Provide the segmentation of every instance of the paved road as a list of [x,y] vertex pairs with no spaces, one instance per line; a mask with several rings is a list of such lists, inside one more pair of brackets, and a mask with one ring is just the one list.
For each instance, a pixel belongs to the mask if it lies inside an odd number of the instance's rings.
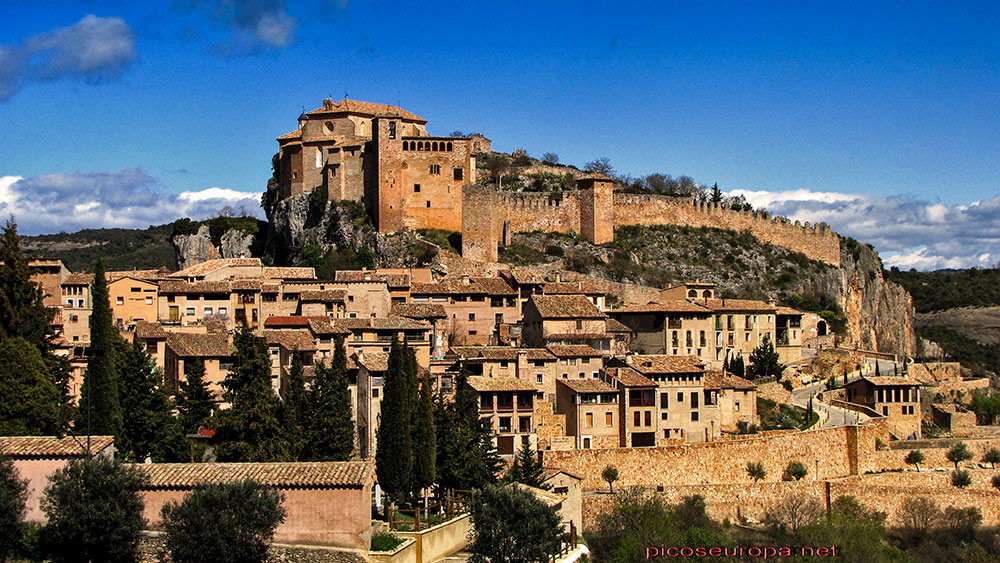
[[[857,424],[868,419],[865,415],[846,409],[826,405],[815,399],[812,404],[815,411],[827,414],[827,419],[818,427],[825,428]],[[817,394],[825,390],[825,382],[821,381],[792,390],[792,402],[796,407],[807,408],[810,400]],[[893,362],[882,360],[878,361],[880,375],[893,375]],[[863,367],[863,375],[874,375],[875,369],[875,360],[869,358]],[[855,371],[848,375],[848,382],[856,381],[862,376],[862,372]],[[838,384],[843,384],[842,378],[838,378]],[[897,367],[901,370],[902,366],[900,363]]]

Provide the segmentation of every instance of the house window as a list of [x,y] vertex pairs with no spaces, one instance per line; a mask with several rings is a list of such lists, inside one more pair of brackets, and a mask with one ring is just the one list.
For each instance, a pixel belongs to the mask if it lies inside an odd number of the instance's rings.
[[148,305],[152,305],[153,301],[151,296],[146,296],[145,299],[145,304]]
[[416,193],[418,193],[421,191],[421,187],[420,184],[414,184],[414,189],[412,190]]
[[634,412],[633,422],[633,426],[637,427],[641,425],[641,414],[638,410]]
[[605,425],[609,427],[613,426],[613,412],[609,411],[605,413]]
[[699,404],[698,393],[696,392],[692,392],[691,395],[691,408],[698,408]]
[[668,412],[662,412],[661,415],[661,420],[665,420],[664,421],[668,420],[669,414]]
[[735,412],[739,412],[740,410],[740,403],[739,401],[735,401],[734,404],[734,410]]
[[543,374],[536,374],[536,383],[540,385],[543,384]]
[[218,313],[221,315],[225,315],[228,313],[228,309],[225,307],[221,307],[218,309]]
[[691,414],[691,420],[694,421],[698,421],[699,419],[699,413],[696,411],[692,411]]
[[884,416],[887,416],[888,414],[888,406],[883,406],[882,408],[882,412]]
[[464,169],[459,167],[457,167],[453,169],[453,176],[454,180],[463,180],[464,178]]
[[585,425],[588,429],[593,427],[593,413],[589,412],[585,414]]
[[581,320],[576,320],[575,322],[575,326],[576,330],[582,330],[583,328],[583,321]]
[[379,389],[375,388],[373,388],[372,391],[372,397],[374,398],[378,398],[379,396]]
[[193,307],[187,307],[186,310],[186,315],[191,316],[195,315],[195,308]]
[[499,417],[499,432],[511,432],[511,417]]
[[646,411],[645,414],[645,426],[651,426],[651,411]]
[[677,395],[677,402],[682,403],[683,401],[684,396],[682,392],[678,392]]
[[124,300],[123,296],[117,296],[116,299],[116,304],[118,305],[122,305],[124,304]]
[[396,137],[396,122],[394,121],[390,121],[388,125],[388,138],[391,139],[395,139]]
[[531,433],[531,416],[525,416],[523,417],[519,417],[519,433]]
[[429,208],[431,207],[431,203],[428,199],[426,202],[426,207]]
[[468,316],[468,320],[470,321],[474,321],[476,320],[475,313],[469,313]]
[[568,379],[568,373],[563,373],[562,376],[563,379]]
[[212,315],[213,313],[213,308],[211,307],[204,307],[204,314],[207,315]]
[[668,408],[669,400],[669,394],[668,392],[664,392],[660,394],[660,400],[661,402],[660,407],[663,408]]
[[440,165],[437,164],[433,164],[429,166],[429,173],[433,175],[440,175]]

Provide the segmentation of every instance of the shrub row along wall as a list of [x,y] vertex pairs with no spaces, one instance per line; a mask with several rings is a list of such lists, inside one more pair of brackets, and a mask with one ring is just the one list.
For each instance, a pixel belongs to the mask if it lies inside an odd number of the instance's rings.
[[[780,503],[793,494],[813,497],[823,506],[841,496],[852,496],[867,507],[887,513],[889,526],[899,525],[901,508],[906,499],[924,497],[934,500],[942,510],[948,507],[964,508],[977,506],[984,515],[984,525],[993,526],[1000,524],[1000,493],[991,487],[989,480],[996,471],[973,471],[973,485],[967,489],[959,489],[951,485],[949,472],[910,472],[857,476],[829,481],[776,482],[665,486],[659,494],[666,503],[677,504],[686,496],[700,495],[705,499],[707,512],[714,519],[721,521],[727,518],[735,521],[740,517],[761,521],[767,509]],[[606,494],[593,494],[583,498],[583,531],[592,531],[597,524],[600,515],[611,509],[615,502],[614,496]]]
[[804,463],[812,476],[818,470],[819,478],[841,477],[871,470],[870,454],[875,452],[875,438],[887,439],[883,420],[878,420],[856,427],[842,427],[747,439],[651,448],[623,448],[543,452],[545,466],[562,469],[582,478],[584,489],[598,489],[606,485],[600,474],[607,465],[618,467],[620,477],[619,486],[702,485],[747,482],[751,480],[746,471],[747,462],[763,462],[768,481],[778,481],[789,461],[796,460]]
[[892,449],[872,452],[870,456],[871,462],[866,471],[885,471],[908,468],[904,460],[905,456],[912,450],[920,450],[926,459],[920,467],[924,468],[954,468],[953,464],[946,457],[949,448],[953,445],[964,441],[973,456],[971,460],[962,465],[980,462],[985,452],[993,448],[1000,449],[1000,439],[987,439],[965,440],[951,439],[947,440],[924,440],[910,442],[897,442],[892,444]]

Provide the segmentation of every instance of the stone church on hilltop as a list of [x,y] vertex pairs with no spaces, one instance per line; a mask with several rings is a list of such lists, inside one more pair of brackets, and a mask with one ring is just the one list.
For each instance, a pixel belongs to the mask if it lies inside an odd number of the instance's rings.
[[357,201],[366,207],[379,232],[393,232],[401,228],[437,228],[461,232],[462,186],[476,183],[476,153],[491,151],[491,141],[479,134],[465,137],[431,136],[426,131],[427,120],[396,106],[345,99],[337,102],[325,98],[321,108],[300,114],[297,129],[277,138],[279,145],[278,173],[282,198],[325,188],[328,199]]

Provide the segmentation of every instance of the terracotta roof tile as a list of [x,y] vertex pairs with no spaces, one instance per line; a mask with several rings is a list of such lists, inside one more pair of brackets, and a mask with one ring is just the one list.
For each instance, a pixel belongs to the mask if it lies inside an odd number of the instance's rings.
[[503,377],[469,376],[467,380],[470,386],[475,390],[480,392],[487,391],[536,391],[536,385],[513,377]]
[[336,319],[332,322],[349,330],[411,330],[430,329],[431,325],[426,321],[396,316],[390,316],[386,317],[370,317],[350,319]]
[[301,292],[300,299],[301,302],[344,302],[346,298],[347,290],[343,289],[329,289],[327,290],[304,290]]
[[136,468],[145,473],[149,480],[148,490],[167,489],[190,489],[199,484],[212,483],[229,483],[241,480],[251,479],[266,485],[282,488],[302,488],[319,489],[342,488],[362,488],[374,481],[374,472],[370,463],[358,461],[345,462],[242,463],[178,463],[134,464]]
[[164,280],[159,282],[159,292],[165,294],[226,294],[232,292],[229,280],[213,281],[204,281],[188,282],[180,280]]
[[295,130],[280,136],[276,137],[276,140],[282,141],[283,140],[287,140],[300,139],[302,135],[301,130],[297,129]]
[[675,312],[680,313],[699,313],[709,317],[712,311],[708,308],[697,303],[683,300],[662,300],[664,301],[652,302],[642,305],[632,305],[608,311],[609,315],[624,313],[648,313],[652,312],[671,313]]
[[[38,459],[66,458],[83,456],[86,452],[87,437],[67,436],[63,437],[47,436],[8,436],[0,438],[0,456],[21,459],[29,458]],[[91,452],[99,452],[112,445],[114,440],[113,436],[91,436],[90,441]]]
[[160,323],[155,323],[144,321],[136,321],[135,336],[141,339],[163,339],[167,338],[167,332],[165,331]]
[[512,288],[507,282],[500,278],[494,277],[476,277],[471,280],[480,286],[490,295],[508,295],[510,296],[517,295],[517,291]]
[[311,267],[263,267],[262,272],[262,277],[266,279],[316,279],[315,269]]
[[392,306],[391,315],[405,317],[415,319],[430,319],[447,318],[447,314],[442,304],[432,303],[397,303]]
[[561,319],[584,318],[605,318],[604,314],[599,311],[592,301],[583,295],[532,295],[529,302],[533,302],[542,319],[557,318]]
[[911,378],[899,376],[864,376],[863,379],[877,386],[919,386],[920,382]]
[[388,359],[389,353],[385,352],[364,352],[364,353],[352,355],[358,365],[363,367],[370,372],[385,372],[388,367]]
[[349,99],[346,99],[333,103],[331,109],[324,109],[323,107],[307,112],[307,115],[320,115],[330,113],[346,113],[355,114],[373,117],[382,114],[397,115],[404,119],[426,123],[427,120],[416,115],[397,106]]
[[560,358],[581,357],[602,357],[601,353],[589,345],[551,345],[546,348],[550,352],[556,357]]
[[540,274],[531,271],[518,269],[509,269],[509,274],[516,284],[521,285],[536,285],[545,284],[546,282],[545,278]]
[[544,284],[543,292],[548,295],[573,295],[577,294],[586,295],[604,295],[606,291],[603,285],[590,281],[577,281],[573,282],[549,282]]
[[510,361],[516,361],[518,356],[519,351],[524,351],[526,355],[526,359],[530,361],[533,360],[552,361],[556,359],[549,351],[543,348],[517,348],[506,346],[458,346],[452,348],[453,353],[457,354],[461,357],[467,359],[476,359]]
[[693,356],[673,355],[637,355],[632,356],[630,367],[644,374],[681,373],[704,372],[704,363],[698,358]]
[[315,351],[316,347],[313,338],[307,333],[301,331],[289,330],[263,330],[263,336],[269,345],[277,345],[288,350],[298,349],[300,351]]
[[781,315],[796,316],[800,316],[805,314],[801,311],[797,310],[796,309],[784,306],[776,306],[776,314]]
[[337,325],[329,318],[309,317],[308,325],[313,334],[318,336],[335,335],[343,335],[350,334],[350,331],[344,327]]
[[774,313],[776,310],[776,306],[763,301],[742,299],[710,299],[698,301],[714,311],[746,311],[767,312]]
[[534,487],[521,483],[514,483],[514,485],[521,489],[530,493],[550,507],[554,507],[558,506],[565,501],[568,497],[545,490]]
[[243,278],[236,278],[231,281],[231,287],[233,290],[248,291],[260,291],[261,287],[261,282],[259,279]]
[[607,375],[616,380],[626,387],[656,387],[657,383],[641,374],[632,368],[626,367],[606,368]]
[[606,322],[606,332],[614,332],[616,333],[621,332],[631,333],[632,329],[620,322],[610,317]]
[[292,327],[305,328],[309,326],[309,317],[294,315],[275,315],[265,319],[264,324],[265,328]]
[[61,285],[88,285],[92,283],[93,279],[93,273],[74,273],[67,276],[63,281]]
[[557,379],[558,383],[564,385],[577,393],[609,393],[618,392],[615,388],[606,382],[598,379]]
[[227,267],[261,267],[262,265],[260,258],[221,258],[208,260],[191,266],[182,270],[165,275],[166,277],[177,278],[201,277]]
[[726,389],[749,390],[756,389],[756,386],[750,381],[735,375],[716,370],[705,371],[703,379],[705,389]]
[[479,284],[471,280],[466,283],[463,279],[447,278],[438,282],[415,282],[411,284],[410,289],[411,295],[453,295],[480,294],[484,295],[488,293],[487,289]]
[[228,335],[223,334],[167,333],[166,344],[180,357],[231,357],[234,352],[233,346],[229,341]]

